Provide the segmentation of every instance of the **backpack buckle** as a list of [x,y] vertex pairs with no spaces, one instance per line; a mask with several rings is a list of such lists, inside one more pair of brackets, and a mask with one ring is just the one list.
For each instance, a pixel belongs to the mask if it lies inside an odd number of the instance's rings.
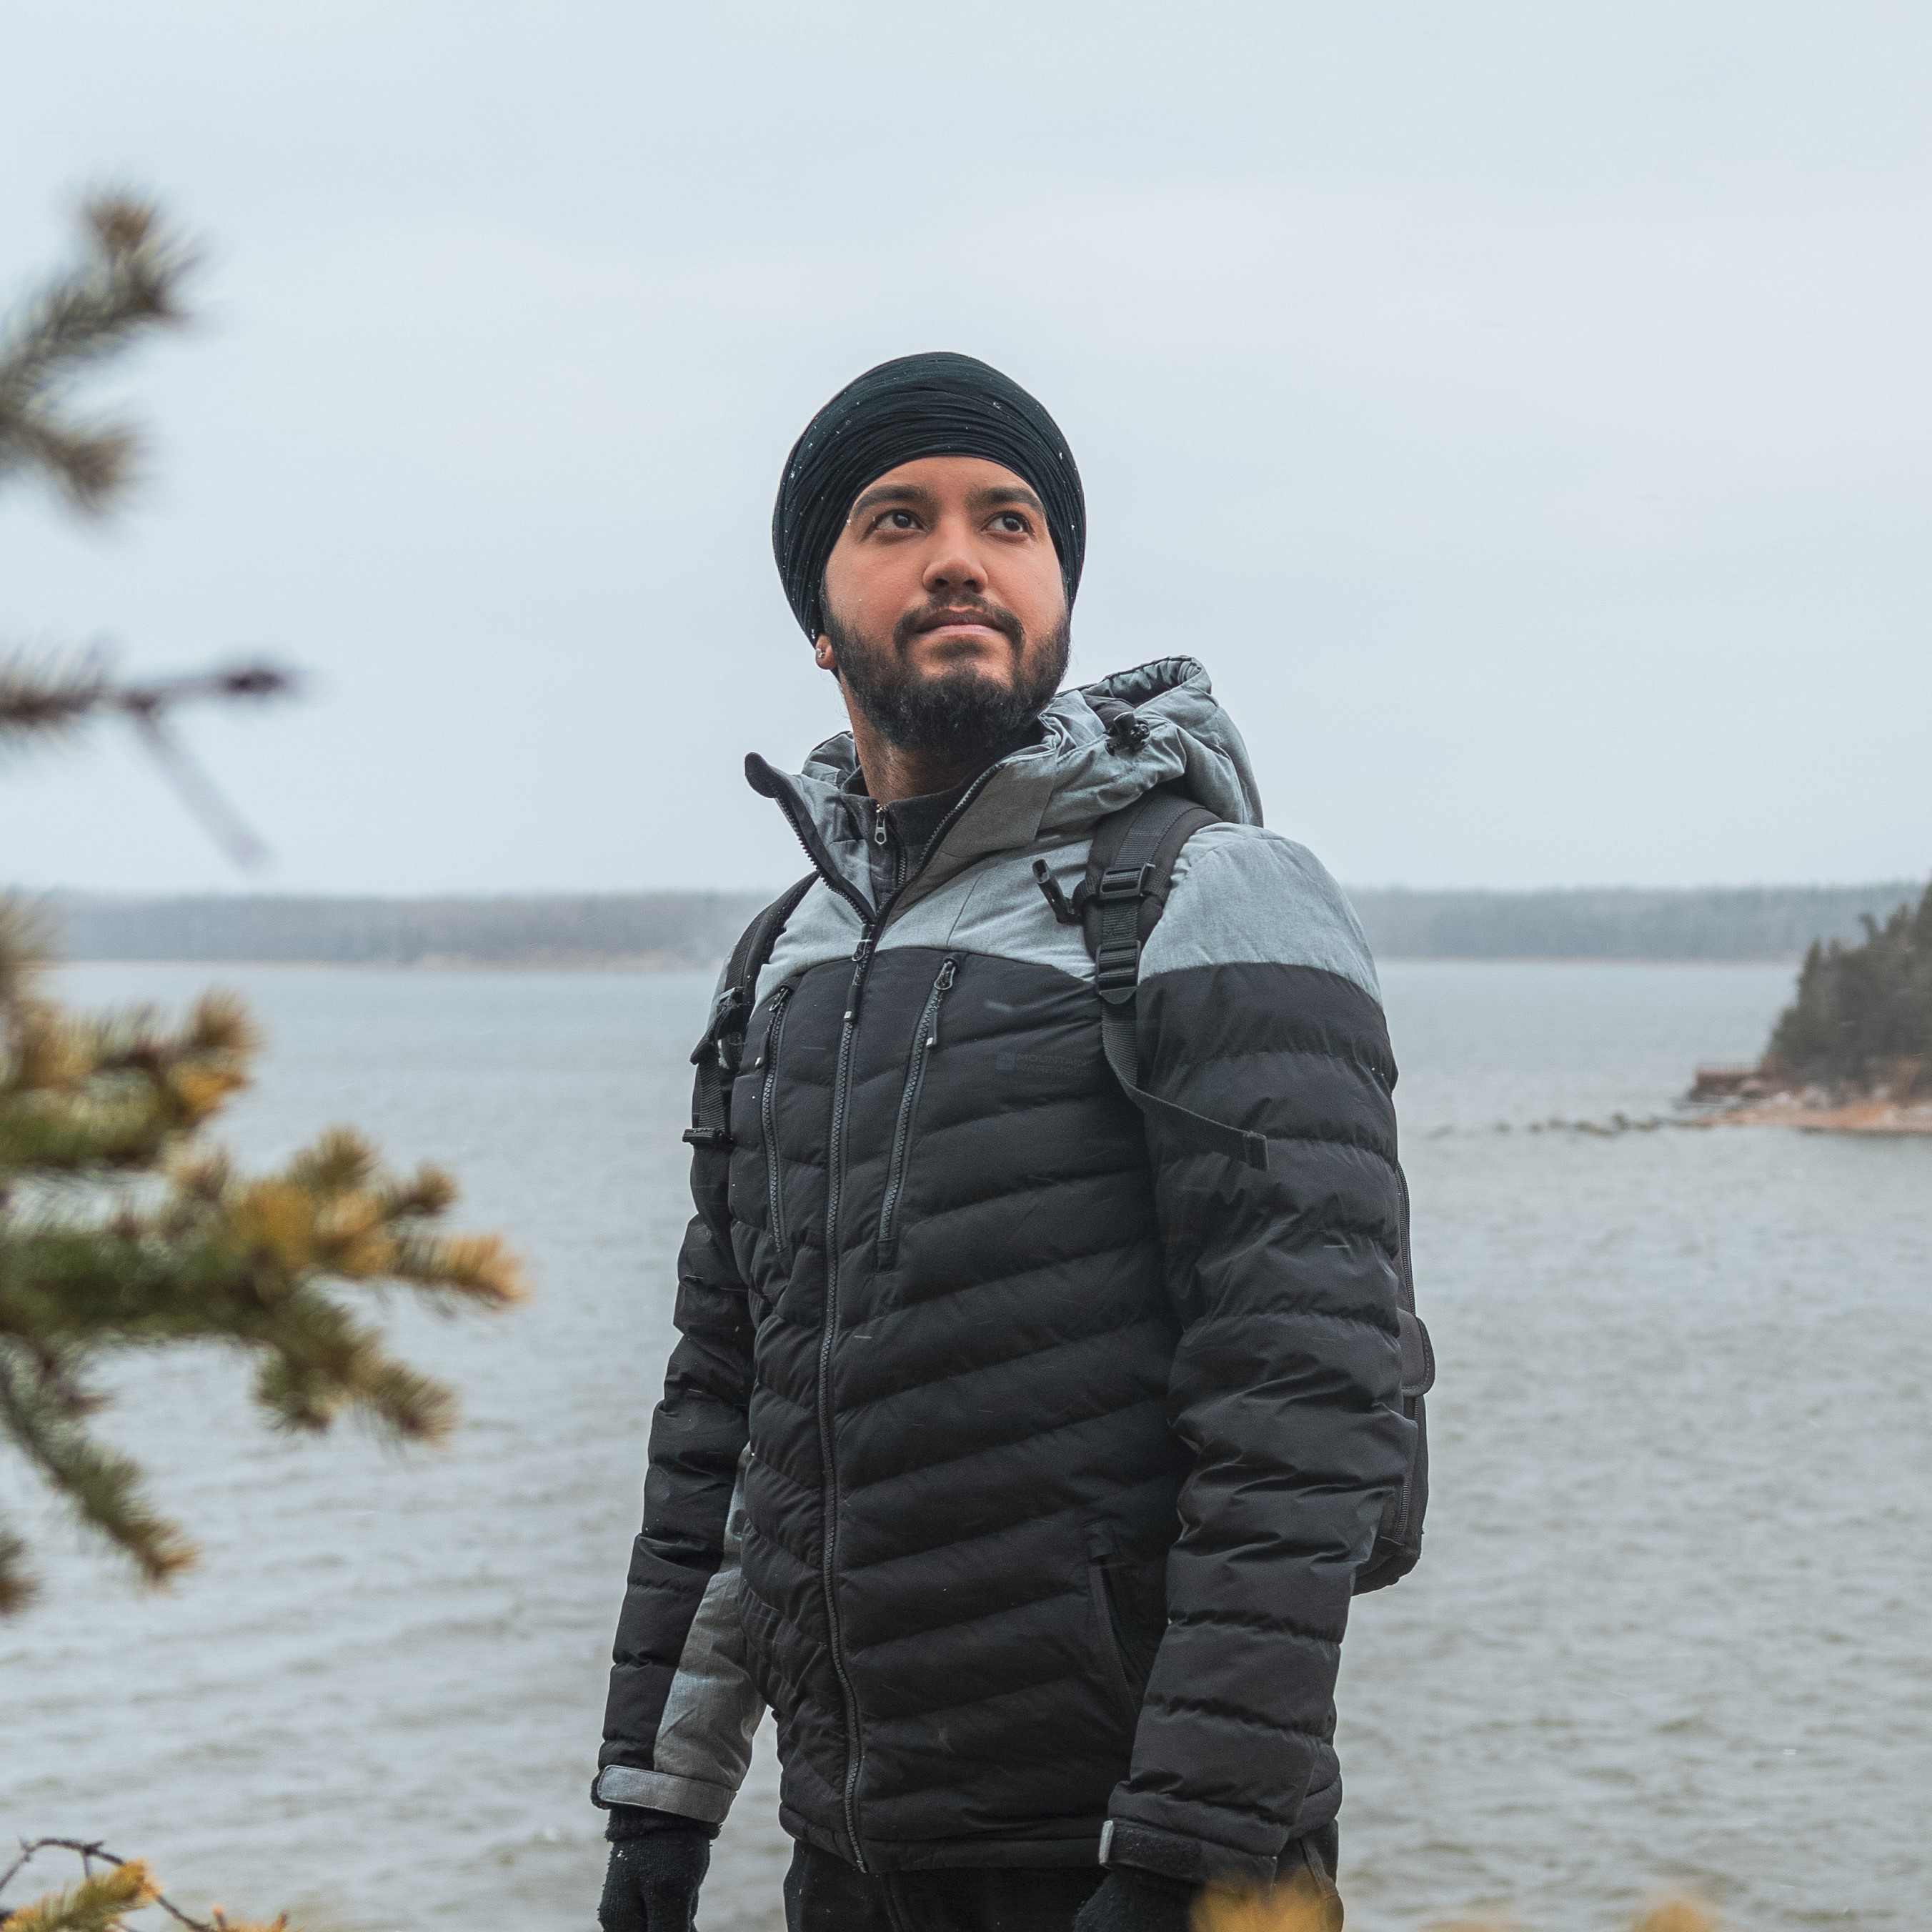
[[700,1065],[715,1055],[721,1042],[733,1030],[742,1031],[742,1026],[734,1027],[734,1022],[748,1019],[752,1009],[747,988],[735,985],[726,987],[716,998],[708,1028],[690,1057],[692,1064]]
[[1138,939],[1121,943],[1101,944],[1096,954],[1096,988],[1102,999],[1111,1004],[1120,1004],[1132,997],[1137,985],[1141,948]]
[[1150,863],[1136,868],[1114,868],[1104,872],[1093,896],[1095,902],[1104,904],[1146,897],[1150,890],[1154,868]]

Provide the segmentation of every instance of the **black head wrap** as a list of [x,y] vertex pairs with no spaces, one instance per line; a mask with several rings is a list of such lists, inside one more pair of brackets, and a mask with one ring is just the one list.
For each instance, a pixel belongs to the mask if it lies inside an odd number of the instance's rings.
[[1084,560],[1084,502],[1078,472],[1064,436],[1041,404],[1003,374],[970,356],[938,351],[900,358],[868,370],[832,398],[808,424],[788,458],[775,507],[772,532],[775,558],[789,603],[809,638],[824,631],[821,597],[825,566],[858,494],[891,469],[923,457],[951,454],[982,457],[1020,476],[1041,497],[1071,607]]

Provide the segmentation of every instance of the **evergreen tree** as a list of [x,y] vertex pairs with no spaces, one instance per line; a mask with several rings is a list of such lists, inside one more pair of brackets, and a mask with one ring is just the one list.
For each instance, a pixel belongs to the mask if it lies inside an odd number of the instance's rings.
[[[86,1527],[158,1586],[193,1562],[191,1544],[146,1498],[137,1466],[93,1438],[87,1424],[103,1404],[96,1372],[127,1350],[216,1342],[253,1358],[256,1402],[279,1427],[318,1432],[351,1410],[395,1438],[432,1442],[447,1435],[454,1414],[452,1392],[393,1357],[358,1304],[376,1287],[399,1287],[443,1306],[499,1309],[520,1298],[517,1265],[496,1237],[444,1232],[453,1184],[433,1167],[395,1176],[352,1130],[332,1129],[278,1172],[249,1176],[209,1143],[209,1129],[249,1079],[258,1036],[238,1001],[211,993],[177,1024],[145,1010],[101,1016],[68,1012],[48,993],[44,937],[22,902],[0,896],[0,1448],[22,1457]],[[0,340],[0,482],[33,478],[50,485],[80,514],[100,515],[125,495],[140,453],[131,429],[78,412],[72,392],[80,376],[183,317],[181,292],[193,260],[146,204],[118,195],[88,204],[81,259],[28,302]],[[17,656],[0,664],[0,754],[70,739],[88,724],[118,713],[179,762],[164,720],[178,702],[271,696],[288,680],[262,667],[146,686],[118,681],[95,659]],[[78,1844],[88,1864],[78,1884],[0,1916],[10,1932],[111,1932],[152,1902],[172,1912],[144,1867]],[[19,1612],[35,1589],[22,1540],[0,1523],[0,1616]]]
[[1802,970],[1796,997],[1774,1028],[1765,1063],[1765,1073],[1788,1084],[1811,1083],[1865,1090],[1882,1082],[1900,1100],[1932,1083],[1932,886],[1916,908],[1900,906],[1882,925],[1865,915],[1866,940],[1856,946],[1812,944]]

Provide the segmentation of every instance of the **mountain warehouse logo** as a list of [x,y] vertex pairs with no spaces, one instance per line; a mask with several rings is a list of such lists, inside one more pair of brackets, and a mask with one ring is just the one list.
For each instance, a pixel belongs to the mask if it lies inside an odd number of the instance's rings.
[[1090,1071],[1098,1062],[1092,1058],[1078,1059],[1004,1052],[996,1055],[995,1068],[999,1072],[1037,1072],[1081,1073]]

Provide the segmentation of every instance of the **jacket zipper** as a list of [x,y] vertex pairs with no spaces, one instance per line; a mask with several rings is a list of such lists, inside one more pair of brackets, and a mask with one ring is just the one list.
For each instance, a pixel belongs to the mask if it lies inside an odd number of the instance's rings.
[[775,1089],[778,1072],[778,1054],[791,988],[789,985],[780,988],[772,996],[772,1007],[764,1054],[765,1072],[760,1095],[760,1121],[766,1160],[770,1226],[772,1238],[781,1261],[784,1260],[788,1245],[784,1220],[780,1158],[776,1138],[775,1113]]
[[880,1266],[890,1266],[897,1246],[897,1214],[903,1187],[910,1134],[929,1052],[938,1046],[938,1024],[940,1006],[956,977],[956,960],[950,956],[944,960],[920,1019],[898,1113],[880,1216],[878,1258]]
[[845,1661],[836,1586],[838,1503],[831,1405],[831,1367],[838,1324],[839,1262],[838,1218],[844,1165],[844,1142],[854,1040],[865,980],[873,954],[869,926],[859,945],[842,1024],[828,1148],[825,1309],[818,1368],[817,1406],[824,1496],[822,1582],[826,1608],[830,1653],[845,1706],[848,1766],[843,1796],[844,1815],[855,1862],[862,1872],[868,1870],[860,1844],[856,1819],[856,1792],[863,1756],[857,1704]]
[[[856,1794],[863,1762],[857,1702],[845,1660],[835,1581],[838,1504],[835,1446],[830,1418],[830,1370],[837,1330],[839,1263],[836,1226],[844,1172],[844,1142],[854,1034],[877,934],[909,880],[905,880],[876,908],[839,872],[786,783],[761,760],[747,758],[747,774],[756,790],[776,800],[824,882],[854,908],[862,926],[844,1013],[835,1076],[827,1161],[825,1303],[817,1376],[818,1420],[825,1518],[821,1582],[826,1607],[830,1650],[843,1703],[847,1735],[848,1767],[842,1808],[854,1862],[860,1872],[868,1872],[857,1827]],[[972,784],[935,830],[925,850],[933,853],[1000,766],[995,764]]]

